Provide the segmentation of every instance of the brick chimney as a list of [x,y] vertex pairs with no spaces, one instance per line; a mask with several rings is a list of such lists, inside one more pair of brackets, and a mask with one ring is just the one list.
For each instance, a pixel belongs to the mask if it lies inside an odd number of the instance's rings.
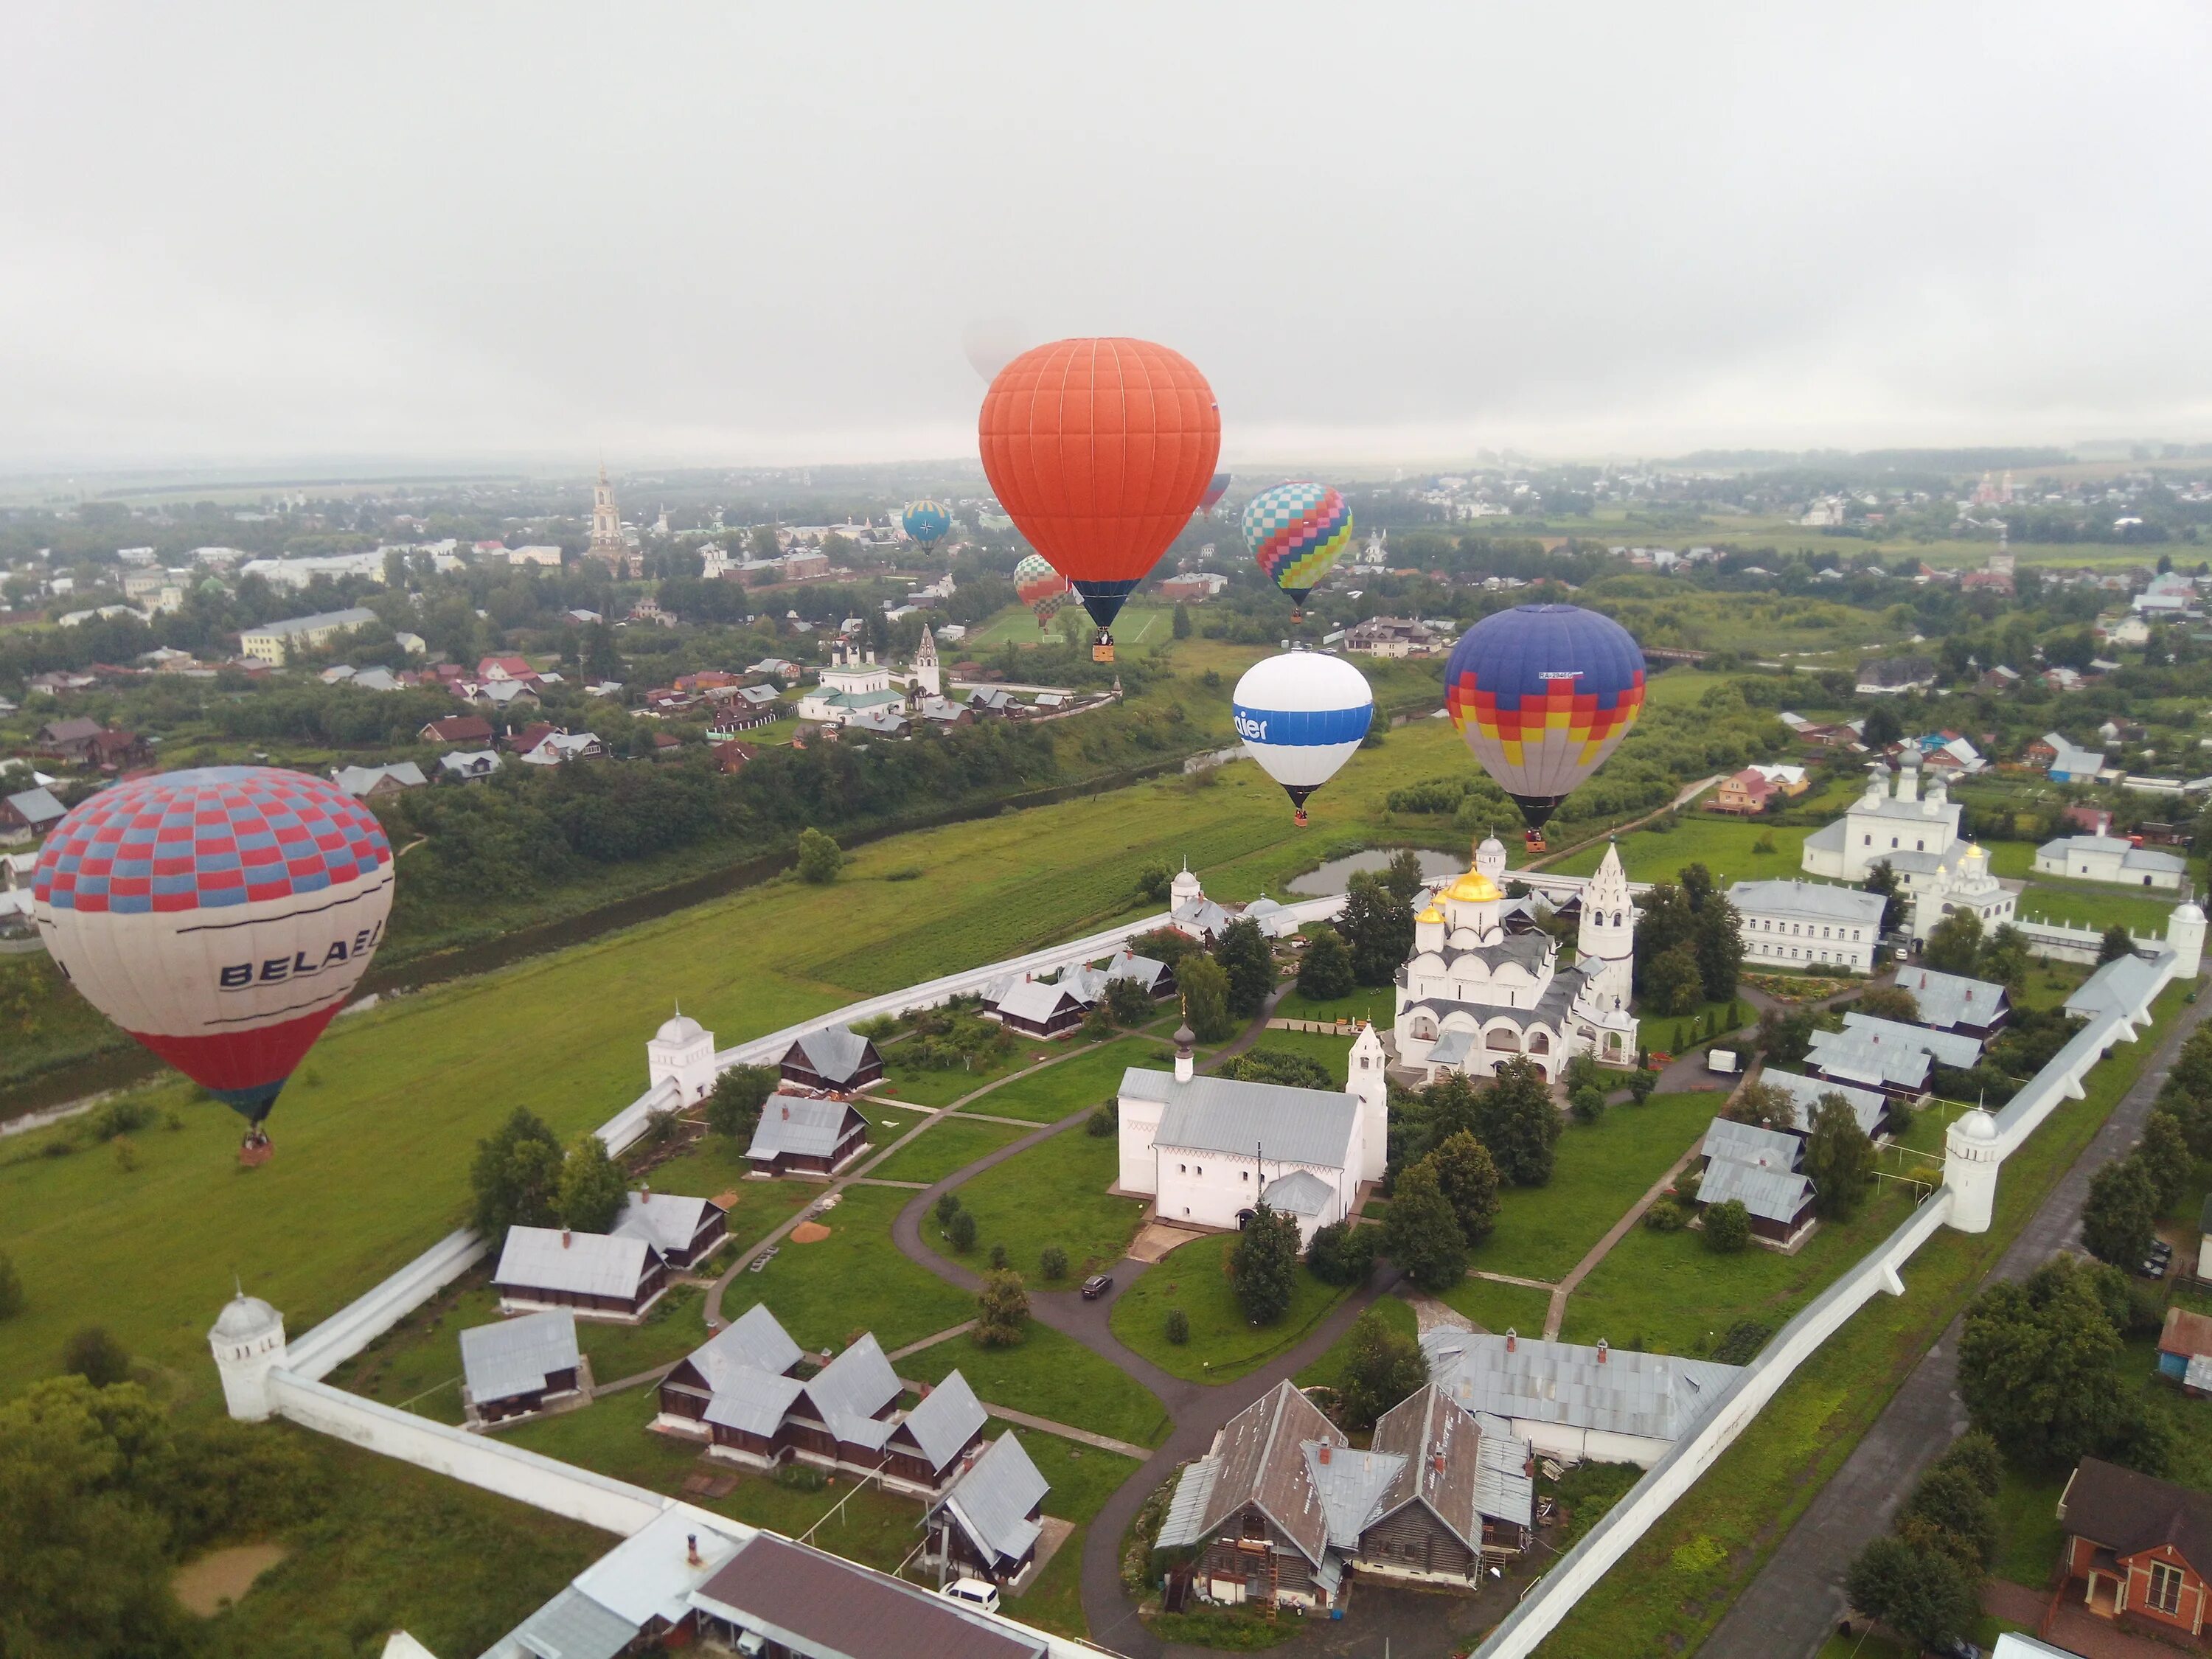
[[1331,1462],[1332,1447],[1330,1443],[1324,1441],[1320,1443],[1318,1453],[1318,1462],[1323,1466],[1327,1466]]
[[686,1556],[687,1565],[696,1567],[703,1565],[703,1560],[698,1550],[696,1534],[687,1534],[687,1552]]
[[1517,1331],[1513,1328],[1509,1327],[1504,1334],[1505,1351],[1510,1353],[1516,1351],[1517,1344]]
[[652,1194],[649,1182],[642,1187],[641,1194],[641,1202],[649,1204]]
[[1596,1344],[1596,1358],[1599,1364],[1608,1363],[1609,1346],[1605,1339],[1600,1338]]
[[562,1234],[562,1247],[565,1249],[570,1248],[571,1237],[571,1233],[569,1229],[564,1226]]

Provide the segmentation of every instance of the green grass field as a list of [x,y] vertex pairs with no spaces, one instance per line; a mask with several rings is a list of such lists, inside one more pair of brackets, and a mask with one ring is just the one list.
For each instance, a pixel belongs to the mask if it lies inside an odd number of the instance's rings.
[[986,1350],[963,1335],[926,1348],[899,1362],[899,1374],[910,1380],[934,1382],[957,1369],[985,1401],[1134,1443],[1157,1445],[1170,1428],[1165,1408],[1156,1396],[1109,1363],[1067,1337],[1033,1320],[1022,1343],[1012,1348]]
[[763,1271],[741,1273],[724,1298],[723,1316],[734,1322],[753,1301],[763,1301],[803,1349],[843,1348],[858,1332],[872,1330],[887,1352],[973,1317],[974,1300],[900,1255],[890,1241],[891,1219],[914,1194],[902,1189],[848,1186],[841,1204],[823,1218],[833,1237],[808,1245],[786,1242]]
[[1644,1104],[1610,1107],[1594,1126],[1568,1122],[1557,1145],[1553,1180],[1542,1188],[1504,1188],[1496,1228],[1471,1254],[1471,1266],[1482,1270],[1553,1282],[1565,1276],[1650,1186],[1700,1136],[1723,1098],[1716,1092],[1653,1097]]
[[[2136,1043],[2121,1045],[2088,1077],[2083,1099],[2064,1103],[2006,1164],[1991,1231],[1978,1236],[1942,1231],[1905,1267],[1903,1297],[1877,1297],[1804,1364],[1713,1468],[1647,1532],[1620,1565],[1579,1601],[1540,1650],[1549,1659],[1618,1659],[1618,1655],[1692,1650],[1850,1451],[2133,1082],[2157,1038],[2148,1031]],[[2158,1031],[2175,1018],[2185,988],[2174,985],[2154,1005]]]
[[[394,1270],[464,1218],[473,1146],[517,1104],[527,1104],[566,1137],[605,1120],[645,1085],[643,1045],[675,997],[727,1044],[965,963],[989,961],[1144,912],[1135,877],[1148,864],[1189,860],[1221,898],[1252,897],[1334,838],[1382,833],[1370,812],[1390,787],[1466,763],[1445,722],[1419,722],[1353,758],[1331,789],[1314,797],[1314,830],[1292,827],[1279,792],[1248,766],[1208,787],[1164,782],[894,839],[853,852],[847,880],[820,887],[780,880],[498,972],[398,999],[335,1024],[271,1118],[278,1156],[250,1173],[236,1169],[237,1119],[171,1083],[144,1091],[159,1107],[177,1106],[185,1127],[138,1135],[137,1168],[125,1172],[105,1147],[49,1159],[39,1152],[65,1133],[46,1130],[10,1141],[0,1158],[0,1240],[26,1285],[27,1310],[0,1330],[0,1391],[55,1369],[62,1340],[93,1310],[135,1352],[210,1386],[204,1334],[237,1274],[282,1309],[296,1335]],[[1125,1038],[1112,1058],[984,1097],[976,1109],[1045,1121],[1106,1097],[1122,1065],[1166,1056],[1160,1044]],[[931,878],[891,884],[871,878],[919,862]],[[732,1190],[702,1157],[691,1190]],[[147,1241],[159,1240],[159,1269],[149,1267]]]
[[[1140,1200],[1109,1196],[1108,1190],[1118,1175],[1118,1141],[1115,1136],[1092,1136],[1079,1127],[1060,1133],[988,1170],[957,1189],[963,1204],[975,1215],[979,1227],[976,1249],[968,1260],[986,1259],[992,1245],[1004,1243],[1013,1267],[1033,1285],[1042,1285],[1039,1265],[1042,1250],[1055,1244],[1068,1254],[1071,1282],[1120,1260],[1138,1229],[1145,1206]],[[931,1220],[924,1220],[924,1242],[948,1251]]]
[[[1234,1298],[1224,1266],[1237,1234],[1205,1237],[1176,1249],[1121,1296],[1113,1307],[1111,1326],[1115,1336],[1133,1351],[1174,1375],[1196,1382],[1225,1382],[1245,1374],[1296,1343],[1349,1291],[1328,1285],[1303,1270],[1297,1273],[1292,1305],[1282,1318],[1264,1328],[1251,1327]],[[1190,1338],[1182,1346],[1169,1342],[1164,1333],[1165,1315],[1177,1306],[1189,1317]]]
[[1510,1328],[1517,1333],[1541,1334],[1548,1313],[1549,1292],[1470,1277],[1441,1294],[1439,1299],[1490,1333],[1499,1334]]
[[[1800,874],[1800,857],[1808,829],[1740,821],[1692,813],[1683,816],[1671,831],[1638,830],[1620,838],[1618,843],[1623,866],[1631,879],[1639,881],[1673,881],[1681,866],[1703,862],[1723,890],[1733,882],[1790,877]],[[1605,843],[1601,842],[1546,868],[1566,875],[1593,874],[1604,856]],[[1761,837],[1771,834],[1777,849],[1763,854],[1753,850]]]
[[1017,1042],[1012,1049],[1000,1060],[975,1068],[924,1069],[903,1063],[898,1045],[887,1050],[884,1079],[868,1092],[932,1108],[945,1106],[1035,1062],[1036,1055],[1052,1046]]
[[963,1110],[1043,1123],[1058,1121],[1075,1112],[1100,1105],[1115,1096],[1123,1073],[1131,1066],[1172,1067],[1172,1050],[1159,1042],[1131,1035],[1074,1054],[1060,1063],[1002,1085],[965,1106]]
[[947,1116],[938,1120],[912,1141],[867,1171],[870,1176],[887,1180],[933,1182],[1018,1138],[1026,1131],[1013,1126],[957,1116]]

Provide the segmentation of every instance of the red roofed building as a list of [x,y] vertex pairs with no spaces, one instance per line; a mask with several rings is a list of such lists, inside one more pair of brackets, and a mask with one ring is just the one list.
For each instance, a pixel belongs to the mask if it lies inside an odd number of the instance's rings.
[[477,678],[481,680],[493,682],[513,680],[535,684],[539,677],[526,659],[514,656],[483,658],[477,665]]
[[2212,1496],[2092,1458],[2084,1458],[2069,1478],[2056,1511],[2067,1535],[2052,1607],[2076,1601],[2094,1613],[2123,1626],[2191,1644],[2202,1638],[2207,1621],[2208,1572],[2212,1571]]
[[478,715],[459,715],[428,722],[418,733],[418,740],[425,743],[482,745],[491,742],[495,733],[489,721]]
[[1752,817],[1764,811],[1778,792],[1778,787],[1754,768],[1748,768],[1724,780],[1717,787],[1713,810]]

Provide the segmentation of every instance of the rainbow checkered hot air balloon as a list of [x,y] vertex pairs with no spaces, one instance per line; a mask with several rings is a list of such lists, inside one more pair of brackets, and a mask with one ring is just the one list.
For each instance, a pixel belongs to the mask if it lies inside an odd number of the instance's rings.
[[1307,596],[1326,576],[1349,544],[1353,527],[1351,509],[1335,488],[1310,481],[1284,483],[1256,495],[1243,511],[1242,530],[1263,571],[1301,608]]
[[64,817],[42,848],[32,878],[35,920],[52,958],[85,999],[155,1054],[247,1117],[250,1150],[267,1146],[259,1127],[292,1072],[358,983],[381,939],[392,901],[394,857],[384,830],[366,806],[321,778],[276,768],[229,767],[178,771],[124,783],[95,794]]
[[1530,829],[1539,829],[1566,796],[1608,758],[1639,716],[1644,696],[1644,661],[1635,641],[1619,623],[1593,611],[1565,605],[1533,605],[1498,612],[1479,622],[1457,642],[1445,665],[1446,704],[1450,718],[1475,758],[1519,805]]
[[1025,556],[1016,567],[1013,577],[1018,598],[1034,611],[1042,633],[1051,617],[1063,608],[1073,593],[1070,584],[1042,556],[1034,553]]

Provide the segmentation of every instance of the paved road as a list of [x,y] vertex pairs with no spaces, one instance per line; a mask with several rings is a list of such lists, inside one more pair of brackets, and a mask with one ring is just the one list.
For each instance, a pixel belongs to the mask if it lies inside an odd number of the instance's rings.
[[[1956,1387],[1956,1350],[1963,1318],[1952,1322],[1836,1474],[1821,1491],[1698,1651],[1702,1659],[1771,1659],[1815,1653],[1846,1611],[1841,1583],[1849,1559],[1885,1528],[1917,1475],[1966,1425]],[[2185,1007],[2128,1093],[1984,1281],[2021,1280],[2055,1253],[2078,1245],[2081,1212],[2093,1172],[2126,1152],[2137,1138],[2179,1042],[2212,1008],[2212,1001]]]

